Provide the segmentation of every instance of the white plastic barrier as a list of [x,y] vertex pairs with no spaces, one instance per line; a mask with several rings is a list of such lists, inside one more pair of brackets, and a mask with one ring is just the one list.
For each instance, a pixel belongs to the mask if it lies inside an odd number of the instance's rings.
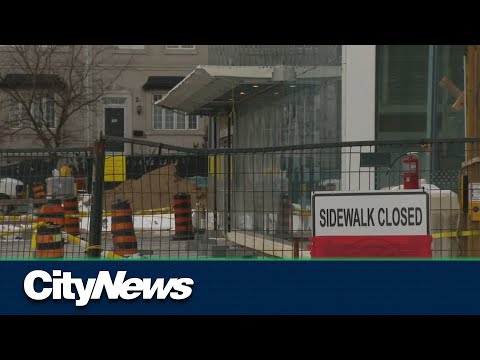
[[[432,245],[432,254],[433,258],[454,258],[459,256],[459,246],[456,238],[448,236],[441,236],[441,234],[452,232],[457,230],[457,223],[460,213],[460,208],[458,194],[450,190],[443,190],[432,184],[426,183],[425,179],[420,179],[420,188],[424,188],[426,192],[430,194],[430,228],[432,234],[440,234],[439,237],[434,238]],[[403,185],[381,189],[384,190],[403,190]]]

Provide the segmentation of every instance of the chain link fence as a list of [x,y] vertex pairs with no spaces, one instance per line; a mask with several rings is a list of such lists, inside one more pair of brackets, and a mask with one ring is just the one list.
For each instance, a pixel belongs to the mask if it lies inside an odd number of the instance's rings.
[[[97,142],[94,148],[0,150],[0,257],[11,259],[37,258],[186,259],[218,258],[231,259],[260,258],[309,258],[308,239],[312,234],[311,191],[348,191],[401,190],[403,182],[402,160],[412,152],[419,160],[420,185],[429,193],[433,258],[451,258],[475,255],[477,221],[472,209],[477,205],[468,201],[465,187],[480,181],[476,164],[479,139],[421,140],[332,143],[264,148],[234,149],[195,149],[124,138],[107,137]],[[108,143],[123,144],[124,152],[106,152]]]

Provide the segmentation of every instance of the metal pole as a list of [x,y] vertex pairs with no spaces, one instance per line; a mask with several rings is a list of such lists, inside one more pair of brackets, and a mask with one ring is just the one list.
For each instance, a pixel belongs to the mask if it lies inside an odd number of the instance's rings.
[[[88,99],[89,91],[91,91],[90,85],[90,66],[91,60],[90,45],[85,45],[85,92]],[[91,141],[91,130],[92,125],[91,116],[91,106],[87,105],[85,108],[87,112],[86,115],[86,127],[85,131],[86,145],[90,147]]]
[[[227,153],[227,167],[226,165],[227,171],[227,231],[230,232],[231,230],[231,165],[230,163],[231,159],[231,155]],[[227,142],[227,148],[230,149],[231,147],[231,118],[234,115],[228,116]]]
[[89,240],[87,250],[87,257],[92,258],[99,258],[101,254],[102,221],[103,209],[103,195],[105,156],[106,141],[101,133],[99,140],[95,142],[95,175],[94,173],[95,180],[93,186],[93,199],[90,223],[90,227]]
[[301,238],[297,237],[293,237],[292,239],[293,247],[293,257],[294,259],[298,259],[299,258],[300,248],[299,241],[300,243]]
[[[213,163],[214,182],[213,187],[214,195],[213,193],[214,199],[214,205],[213,203],[214,209],[213,208],[214,213],[214,230],[216,231],[218,230],[217,207],[217,157],[216,152],[213,157],[214,162]],[[215,116],[213,120],[213,149],[217,149],[218,146],[217,141],[218,137],[217,130],[217,117]]]
[[[434,140],[437,136],[437,84],[438,52],[438,45],[429,45],[428,66],[428,79],[427,86],[428,90],[427,105],[428,103],[427,112],[427,132],[426,137]],[[435,160],[436,144],[432,144],[431,148],[429,161],[426,161],[426,180],[430,183],[432,182],[431,175],[435,168]]]

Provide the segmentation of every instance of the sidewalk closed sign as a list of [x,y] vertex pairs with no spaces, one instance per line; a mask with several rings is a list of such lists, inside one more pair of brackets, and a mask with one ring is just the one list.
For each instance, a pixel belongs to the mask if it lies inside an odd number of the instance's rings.
[[312,257],[323,257],[329,253],[344,256],[350,255],[360,257],[382,256],[387,257],[431,257],[431,239],[429,227],[429,219],[428,194],[421,190],[405,190],[401,191],[339,192],[312,192],[313,239]]

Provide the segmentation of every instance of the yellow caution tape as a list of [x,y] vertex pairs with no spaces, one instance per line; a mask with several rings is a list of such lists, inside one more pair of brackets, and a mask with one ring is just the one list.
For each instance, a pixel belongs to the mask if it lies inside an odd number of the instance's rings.
[[36,249],[36,242],[37,234],[36,229],[40,226],[44,224],[44,222],[38,222],[40,223],[36,223],[32,224],[32,229],[34,230],[32,234],[31,243],[31,249],[34,250]]
[[311,210],[309,209],[305,209],[299,210],[295,209],[293,210],[292,211],[293,215],[307,216],[311,216]]
[[[61,233],[67,235],[67,241],[71,242],[71,243],[79,245],[83,242],[87,243],[79,237],[69,234],[67,234],[64,232]],[[105,253],[105,257],[108,258],[120,259],[124,257],[117,255],[110,251],[106,251]],[[99,245],[91,245],[93,246],[86,245],[85,249],[85,253],[86,252],[91,249],[99,249],[103,251],[103,248]]]
[[30,214],[26,214],[28,215],[0,215],[0,220],[9,221],[14,221],[29,220],[33,220],[37,217]]
[[433,239],[443,238],[462,237],[473,236],[480,235],[480,230],[465,230],[463,231],[455,231],[445,232],[433,233],[432,236]]
[[31,248],[32,250],[36,250],[36,241],[37,235],[35,230],[32,234],[31,243]]
[[103,251],[103,249],[101,245],[87,245],[84,251],[85,253],[91,250],[99,250]]
[[76,236],[69,234],[64,233],[66,232],[62,232],[63,235],[67,234],[67,241],[68,241],[74,244],[81,244],[82,240],[82,239]]

